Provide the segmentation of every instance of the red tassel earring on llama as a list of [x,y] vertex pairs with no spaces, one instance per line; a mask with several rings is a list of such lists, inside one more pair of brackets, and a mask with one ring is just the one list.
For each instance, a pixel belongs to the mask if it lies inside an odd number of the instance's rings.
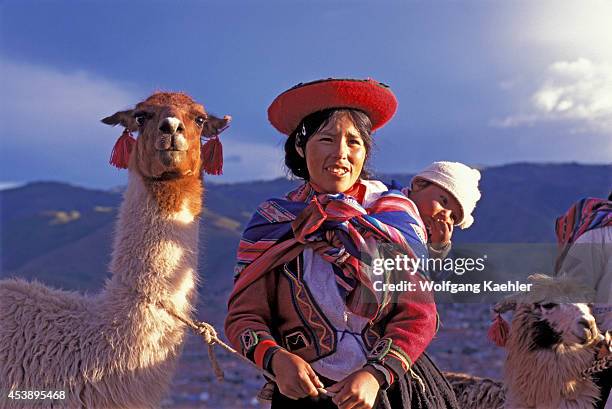
[[112,165],[120,169],[127,169],[128,167],[130,154],[136,141],[129,130],[125,128],[122,134],[118,139],[113,148],[109,162]]
[[205,172],[211,175],[222,175],[223,159],[223,151],[219,136],[223,131],[229,127],[229,125],[224,126],[217,134],[209,138],[207,142],[202,145],[201,150],[201,157],[203,164],[203,168]]
[[492,323],[492,324],[488,331],[488,338],[495,343],[498,347],[504,347],[507,341],[509,332],[509,324],[503,319],[502,314],[498,312]]

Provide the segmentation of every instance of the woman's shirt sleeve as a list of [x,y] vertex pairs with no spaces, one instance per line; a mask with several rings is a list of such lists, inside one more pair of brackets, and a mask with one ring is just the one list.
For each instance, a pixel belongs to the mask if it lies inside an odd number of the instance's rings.
[[403,376],[408,372],[415,361],[420,357],[432,340],[437,330],[438,320],[436,306],[429,294],[420,293],[415,300],[413,292],[405,291],[400,293],[396,303],[387,317],[388,321],[381,338],[373,347],[368,356],[368,364],[382,367],[388,371],[385,376],[389,385],[395,380]]
[[271,272],[260,277],[243,290],[232,297],[228,303],[228,312],[225,322],[225,333],[233,347],[239,351],[259,367],[268,370],[272,356],[280,347],[274,339],[271,332],[272,310],[274,303],[275,273]]

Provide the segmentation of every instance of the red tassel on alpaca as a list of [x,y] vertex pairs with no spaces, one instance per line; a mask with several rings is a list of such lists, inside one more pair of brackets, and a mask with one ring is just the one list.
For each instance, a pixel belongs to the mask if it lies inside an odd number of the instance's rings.
[[213,175],[222,175],[223,159],[223,154],[222,145],[217,134],[217,136],[213,137],[201,147],[201,157],[203,164],[203,168],[206,173]]
[[507,341],[509,332],[509,326],[507,322],[502,318],[501,314],[497,314],[488,332],[488,338],[495,343],[498,347],[504,347]]
[[136,141],[133,137],[130,131],[126,128],[115,144],[112,151],[111,156],[109,163],[114,166],[121,169],[127,169],[128,167],[130,154]]

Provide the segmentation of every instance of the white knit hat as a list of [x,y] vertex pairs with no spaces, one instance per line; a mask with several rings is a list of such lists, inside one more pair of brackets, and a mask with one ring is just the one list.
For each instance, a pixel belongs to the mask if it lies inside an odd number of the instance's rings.
[[462,219],[456,223],[460,228],[465,229],[471,226],[474,221],[472,214],[477,202],[482,197],[477,184],[481,177],[480,172],[461,163],[457,162],[440,161],[433,163],[412,178],[411,185],[418,179],[429,181],[445,189],[456,198],[462,210],[463,215]]

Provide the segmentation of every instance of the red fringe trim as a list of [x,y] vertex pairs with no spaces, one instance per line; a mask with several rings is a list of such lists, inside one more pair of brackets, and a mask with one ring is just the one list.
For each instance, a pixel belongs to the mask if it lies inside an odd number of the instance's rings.
[[201,156],[203,164],[203,168],[205,172],[211,175],[222,175],[223,159],[223,152],[222,145],[220,141],[218,136],[214,136],[207,142],[202,146],[201,151]]
[[112,165],[120,169],[127,169],[129,164],[129,158],[134,145],[136,141],[131,134],[128,129],[125,129],[115,144],[113,148],[109,162]]
[[498,347],[504,347],[507,342],[510,328],[508,323],[502,318],[501,314],[497,314],[497,315],[488,331],[488,338],[495,343]]

